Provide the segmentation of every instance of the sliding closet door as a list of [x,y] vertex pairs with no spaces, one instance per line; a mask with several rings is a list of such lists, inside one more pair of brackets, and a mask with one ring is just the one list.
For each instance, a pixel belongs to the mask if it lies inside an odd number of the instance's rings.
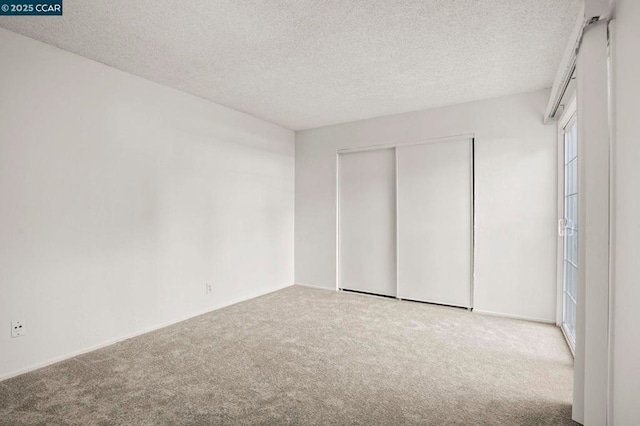
[[472,218],[472,206],[471,139],[424,144],[397,148],[398,186],[398,198],[399,298],[430,302],[471,308]]
[[376,294],[396,296],[396,246],[395,153],[393,149],[382,149],[341,154],[339,158],[339,288],[360,291]]

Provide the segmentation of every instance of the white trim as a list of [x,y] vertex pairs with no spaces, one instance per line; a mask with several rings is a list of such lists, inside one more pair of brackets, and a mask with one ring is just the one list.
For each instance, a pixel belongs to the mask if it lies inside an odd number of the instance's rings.
[[399,185],[398,162],[398,151],[397,147],[394,147],[395,173],[395,220],[396,224],[395,231],[396,248],[395,253],[396,282],[396,292],[395,297],[399,299],[400,293],[400,244],[399,239],[400,235],[399,210],[399,199],[398,195]]
[[84,354],[113,345],[117,343],[149,333],[181,322],[224,308],[252,299],[284,289],[292,285],[285,285],[276,289],[265,292],[261,292],[252,296],[225,304],[212,309],[210,308],[180,317],[124,335],[120,337],[108,340],[104,342],[71,352],[67,354],[51,358],[45,361],[37,363],[21,369],[10,372],[0,376],[0,382],[14,377],[40,369],[75,357]]
[[[549,324],[554,324],[553,320],[518,315],[512,314],[488,311],[473,309],[472,313],[483,315],[506,318]],[[432,306],[448,307],[456,309],[467,308],[463,307],[425,302],[406,299],[396,298],[386,296],[371,294],[363,292],[346,290],[346,293],[362,296],[372,297],[380,299],[393,300],[419,304],[424,304]],[[299,283],[295,283],[295,285],[312,288],[330,291],[335,291],[330,288],[307,284]],[[338,290],[339,292],[343,292],[342,290]]]
[[317,285],[304,283],[297,282],[293,285],[295,286],[299,286],[309,288],[324,290],[333,291],[337,291],[337,290],[330,287],[321,286]]
[[0,377],[0,381],[4,380],[37,370],[44,367],[73,358],[77,356],[110,346],[123,341],[133,338],[170,326],[225,307],[221,306],[212,310],[206,310],[190,315],[178,318],[131,333],[129,333],[117,338],[108,340],[104,342],[71,352],[67,354],[49,359],[45,361],[37,363],[25,368],[11,372]]
[[472,312],[476,314],[492,316],[508,318],[522,320],[534,322],[550,324],[555,324],[554,320],[538,318],[512,314],[480,310],[474,308]]
[[556,249],[556,325],[561,327],[563,318],[563,273],[564,251],[564,241],[559,229],[560,225],[559,222],[564,214],[564,127],[558,123],[557,130],[557,222],[556,238],[557,240]]
[[[613,425],[614,394],[613,389],[615,377],[614,376],[613,353],[615,337],[615,305],[615,254],[616,216],[615,212],[616,198],[616,147],[615,143],[617,139],[615,122],[616,110],[615,94],[617,93],[615,74],[615,67],[617,39],[616,40],[617,28],[616,20],[612,19],[608,24],[607,62],[608,72],[609,134],[609,284],[608,325],[608,370],[607,391],[608,395],[607,404],[607,425]],[[615,5],[614,0],[610,0],[610,12],[612,12]]]
[[340,194],[340,154],[336,152],[336,236],[336,267],[335,288],[336,292],[340,290]]
[[337,153],[339,154],[382,149],[389,149],[393,148],[435,143],[461,140],[466,139],[471,139],[475,138],[475,133],[469,133],[467,134],[454,135],[443,137],[414,139],[396,143],[372,145],[350,148],[337,149]]
[[576,115],[577,102],[576,93],[572,94],[570,102],[564,110],[560,120],[558,122],[560,129],[563,129],[568,125],[570,121],[572,121],[574,115]]
[[566,342],[574,359],[575,359],[575,342],[571,340],[571,339],[568,333],[564,324],[561,324],[559,328],[560,328],[562,332]]
[[470,293],[469,306],[467,309],[472,310],[474,305],[475,293],[475,137],[470,138],[470,195],[471,199],[470,200]]

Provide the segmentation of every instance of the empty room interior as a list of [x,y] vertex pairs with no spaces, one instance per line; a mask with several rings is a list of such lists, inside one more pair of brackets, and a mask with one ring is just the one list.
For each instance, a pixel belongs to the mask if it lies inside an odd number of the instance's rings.
[[640,118],[640,0],[137,0],[0,0],[0,425],[541,425],[640,426]]

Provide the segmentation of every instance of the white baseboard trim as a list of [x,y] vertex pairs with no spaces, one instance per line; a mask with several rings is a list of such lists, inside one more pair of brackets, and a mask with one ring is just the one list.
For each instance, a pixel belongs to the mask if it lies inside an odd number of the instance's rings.
[[[551,324],[557,325],[555,319],[545,319],[533,317],[498,312],[481,310],[473,308],[472,312],[474,313],[491,316],[508,318],[540,323]],[[333,288],[326,287],[305,283],[297,282],[293,285],[296,285],[311,288],[320,289],[322,290],[337,291]],[[365,296],[377,297],[381,297],[381,296],[365,294],[366,293],[357,293]]]
[[63,355],[46,360],[15,371],[10,372],[0,376],[0,382],[4,380],[8,379],[40,369],[72,358],[90,352],[136,337],[191,319],[208,313],[268,294],[278,291],[292,285],[288,284],[275,289],[258,293],[247,298],[238,300],[212,308],[210,308],[180,317],[149,327],[94,345]]
[[310,284],[296,282],[294,285],[302,286],[305,287],[318,289],[325,290],[336,291],[335,288],[332,288],[326,287]]
[[556,322],[555,319],[549,320],[551,319],[544,319],[533,317],[524,316],[512,314],[504,313],[489,311],[479,310],[474,308],[473,313],[484,315],[500,317],[509,318],[542,323],[551,324],[555,325]]

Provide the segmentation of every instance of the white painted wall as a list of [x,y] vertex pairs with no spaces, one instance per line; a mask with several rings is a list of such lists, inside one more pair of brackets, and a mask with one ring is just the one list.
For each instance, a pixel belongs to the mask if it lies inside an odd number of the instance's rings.
[[[75,353],[293,284],[294,133],[287,129],[159,85],[4,30],[0,30],[0,268],[0,378]],[[9,338],[11,320],[25,320],[28,335],[15,339]],[[205,295],[205,282],[213,282],[213,294]]]
[[556,322],[556,304],[557,137],[555,125],[542,125],[542,117],[549,94],[546,90],[526,94],[371,119],[304,131],[296,132],[296,186],[295,211],[296,283],[335,289],[336,266],[336,150],[346,148],[475,133],[476,145],[475,302],[476,310]]
[[640,129],[638,125],[638,101],[640,97],[640,57],[638,43],[640,39],[640,3],[636,0],[617,0],[616,22],[614,79],[615,107],[614,176],[614,204],[613,217],[614,225],[613,248],[614,252],[613,267],[614,294],[613,301],[613,397],[612,406],[614,425],[640,425],[640,308],[640,270],[638,264],[640,257],[640,194],[638,190],[640,183]]

